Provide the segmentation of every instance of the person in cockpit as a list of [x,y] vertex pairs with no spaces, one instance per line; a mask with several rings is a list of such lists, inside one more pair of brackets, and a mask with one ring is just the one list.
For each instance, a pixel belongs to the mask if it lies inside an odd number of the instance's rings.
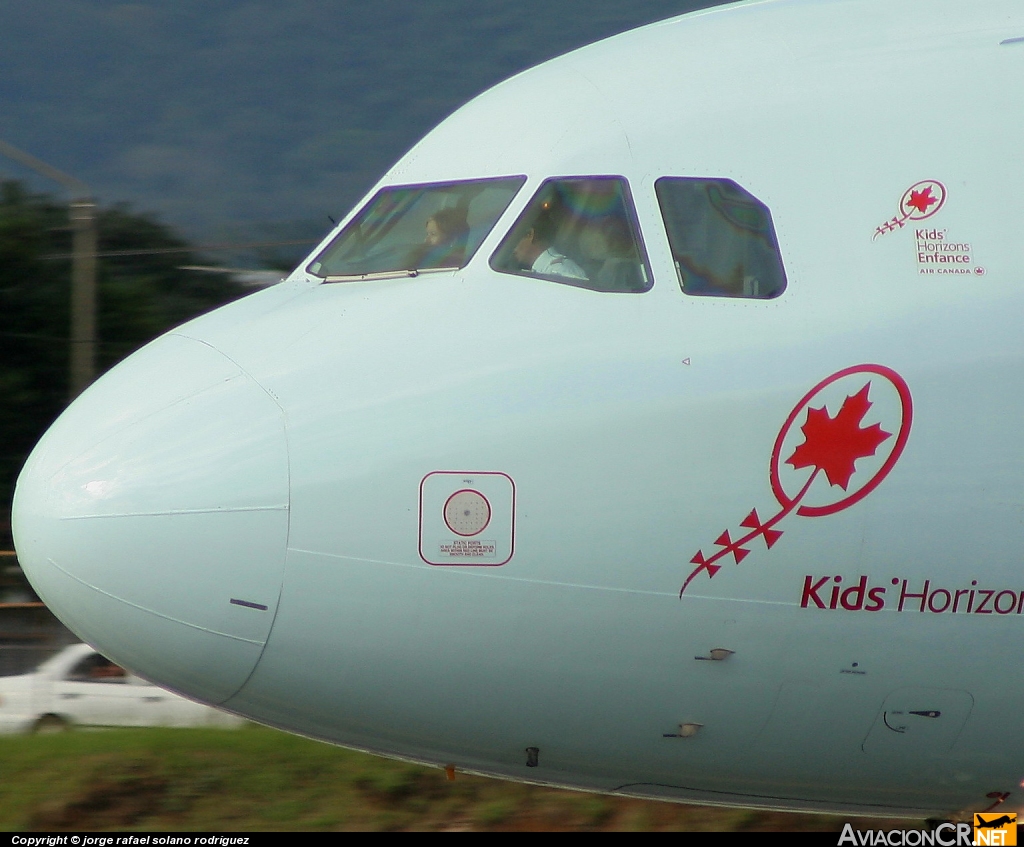
[[410,261],[410,268],[430,268],[461,267],[464,262],[469,230],[465,212],[457,208],[442,208],[426,219],[424,242],[414,251]]
[[528,270],[538,274],[558,276],[572,279],[587,280],[588,276],[577,263],[560,252],[552,245],[557,228],[557,224],[550,210],[544,209],[534,220],[531,226],[517,243],[513,251],[514,258]]

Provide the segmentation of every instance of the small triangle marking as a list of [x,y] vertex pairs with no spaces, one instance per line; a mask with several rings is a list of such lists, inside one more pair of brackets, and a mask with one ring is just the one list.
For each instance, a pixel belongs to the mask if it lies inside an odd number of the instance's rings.
[[749,515],[742,521],[740,525],[746,527],[754,529],[760,529],[761,523],[757,514],[756,509],[752,509]]

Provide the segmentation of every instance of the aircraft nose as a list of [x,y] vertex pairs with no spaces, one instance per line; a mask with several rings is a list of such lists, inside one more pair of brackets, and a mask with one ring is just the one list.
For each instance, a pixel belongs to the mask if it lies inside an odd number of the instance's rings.
[[18,559],[41,598],[75,633],[126,667],[144,669],[147,678],[210,702],[221,702],[237,691],[253,670],[269,634],[281,586],[288,526],[288,460],[283,413],[272,397],[236,364],[204,342],[173,335],[156,340],[105,375],[69,407],[34,449],[18,480],[12,516]]

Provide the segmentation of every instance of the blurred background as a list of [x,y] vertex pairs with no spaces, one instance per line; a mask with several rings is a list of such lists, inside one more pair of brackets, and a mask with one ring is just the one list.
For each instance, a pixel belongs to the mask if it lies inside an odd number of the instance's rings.
[[[703,0],[526,0],[514,3],[479,0],[380,0],[371,4],[337,0],[223,0],[215,4],[193,0],[38,0],[30,4],[0,2],[0,516],[0,549],[10,549],[7,514],[16,475],[31,446],[68,400],[72,231],[67,203],[86,192],[97,205],[97,367],[100,373],[154,335],[289,271],[411,145],[466,100],[531,65],[600,38],[713,3]],[[76,190],[3,153],[7,144],[83,186]]]
[[[350,0],[174,0],[36,0],[0,3],[0,676],[23,674],[76,639],[43,608],[20,572],[10,535],[9,509],[16,476],[31,447],[75,391],[69,376],[72,342],[70,301],[77,243],[68,203],[88,197],[95,241],[95,373],[99,374],[148,340],[193,316],[281,278],[417,139],[473,95],[531,65],[608,35],[715,3],[699,0],[459,0],[354,2]],[[238,730],[166,729],[0,736],[0,829],[840,829],[839,819],[696,808],[561,792],[463,777],[451,783],[442,773],[356,754],[257,727]]]

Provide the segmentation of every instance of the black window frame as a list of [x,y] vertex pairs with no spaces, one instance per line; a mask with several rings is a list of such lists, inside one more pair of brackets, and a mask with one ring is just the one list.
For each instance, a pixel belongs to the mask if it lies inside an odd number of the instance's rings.
[[[464,268],[474,259],[483,244],[493,232],[528,180],[527,176],[521,173],[498,176],[492,176],[419,183],[393,184],[383,186],[358,208],[345,225],[304,267],[305,272],[325,283],[415,277],[425,273],[450,272]],[[471,250],[467,250],[461,262],[454,266],[383,270],[356,274],[334,274],[311,270],[318,264],[360,224],[367,213],[386,194],[409,190],[442,189],[456,186],[510,181],[518,181],[507,201],[490,226]],[[386,229],[384,235],[400,221],[400,215]]]
[[[557,176],[545,177],[531,196],[489,259],[489,267],[496,272],[516,276],[553,282],[604,294],[644,294],[653,289],[654,279],[641,225],[637,214],[631,186],[628,178],[621,174],[567,174]],[[505,262],[511,254],[518,237],[524,228],[524,223],[532,214],[538,199],[550,184],[561,182],[581,182],[586,181],[617,181],[621,186],[623,204],[627,220],[631,228],[638,254],[638,260],[647,284],[641,289],[610,289],[596,288],[589,279],[585,280],[551,274],[545,274],[524,270],[513,270],[499,264]]]
[[[772,211],[769,205],[734,179],[727,177],[664,175],[655,180],[654,187],[662,223],[668,243],[680,290],[685,295],[691,297],[714,298],[724,300],[740,300],[746,302],[764,302],[776,300],[788,289],[789,282]],[[768,224],[768,233],[767,246],[773,251],[778,263],[779,284],[769,296],[757,296],[740,293],[733,293],[709,291],[687,290],[682,272],[678,266],[676,247],[665,206],[660,188],[663,184],[681,182],[708,183],[727,183],[754,200],[764,210]]]

